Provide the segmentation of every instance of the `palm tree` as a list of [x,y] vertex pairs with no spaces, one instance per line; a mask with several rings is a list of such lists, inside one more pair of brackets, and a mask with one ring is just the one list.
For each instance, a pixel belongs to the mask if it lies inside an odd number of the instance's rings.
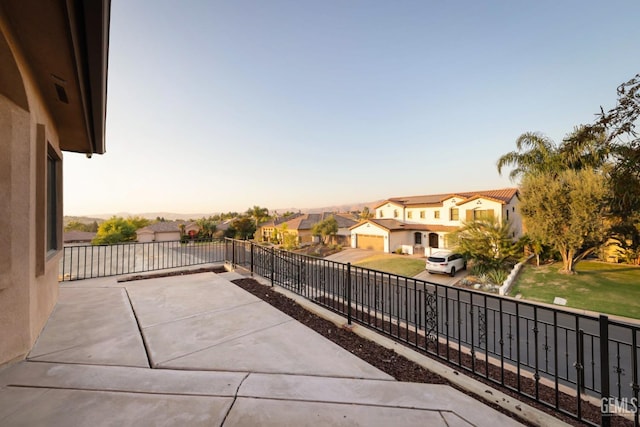
[[505,166],[512,166],[514,167],[509,176],[512,181],[528,173],[537,172],[546,172],[559,171],[562,167],[562,162],[557,148],[552,140],[540,133],[536,132],[528,132],[519,136],[516,142],[516,146],[517,150],[507,153],[500,157],[497,163],[497,168],[500,175]]
[[247,210],[247,214],[255,220],[255,228],[257,233],[259,228],[259,224],[265,220],[268,216],[269,212],[267,208],[262,208],[256,205],[255,205]]

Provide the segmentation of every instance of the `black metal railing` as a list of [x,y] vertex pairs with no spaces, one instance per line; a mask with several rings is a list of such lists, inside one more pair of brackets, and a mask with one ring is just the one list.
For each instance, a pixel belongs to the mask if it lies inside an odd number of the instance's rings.
[[186,242],[174,241],[136,243],[126,243],[110,245],[93,245],[71,246],[64,247],[59,269],[60,273],[59,281],[66,281],[145,272],[210,263],[224,262],[224,241],[190,240]]
[[[280,286],[301,295],[345,316],[348,323],[358,322],[455,365],[461,369],[477,375],[579,420],[595,425],[609,425],[613,413],[626,413],[638,427],[638,397],[640,389],[638,375],[638,336],[640,328],[637,324],[611,320],[606,316],[596,317],[476,291],[448,286],[261,246],[248,241],[226,240],[225,261],[237,266],[242,266]],[[594,419],[593,411],[584,411],[586,403],[603,409],[600,419]]]

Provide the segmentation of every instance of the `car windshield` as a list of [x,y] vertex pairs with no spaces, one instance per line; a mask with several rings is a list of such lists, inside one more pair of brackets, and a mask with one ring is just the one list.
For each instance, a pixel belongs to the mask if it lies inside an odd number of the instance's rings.
[[433,256],[432,257],[428,257],[428,261],[433,262],[444,262],[446,258]]

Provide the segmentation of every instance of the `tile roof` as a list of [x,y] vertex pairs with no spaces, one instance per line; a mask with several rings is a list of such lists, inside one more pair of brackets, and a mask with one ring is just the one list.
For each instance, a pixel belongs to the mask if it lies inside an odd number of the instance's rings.
[[442,205],[443,201],[453,197],[462,198],[462,203],[470,199],[480,198],[479,197],[491,199],[503,203],[508,203],[518,192],[518,188],[506,188],[502,189],[477,191],[469,192],[447,193],[430,195],[399,197],[390,198],[374,207],[377,208],[390,202],[405,206],[416,205]]
[[455,226],[420,224],[404,223],[395,219],[371,219],[361,222],[350,228],[352,229],[368,222],[379,226],[389,231],[398,231],[400,230],[411,231],[446,232],[451,232],[456,230],[460,227]]
[[139,229],[138,232],[142,231],[161,232],[180,232],[180,225],[186,223],[179,221],[166,221],[164,222],[157,222],[149,225],[149,226]]
[[351,219],[349,214],[339,214],[328,212],[322,213],[314,213],[304,214],[292,219],[285,221],[290,230],[310,230],[315,224],[332,216],[336,219],[339,228],[348,228],[358,223],[353,219]]
[[73,231],[63,232],[63,243],[84,242],[88,242],[92,240],[96,236],[96,232],[91,232],[77,231]]

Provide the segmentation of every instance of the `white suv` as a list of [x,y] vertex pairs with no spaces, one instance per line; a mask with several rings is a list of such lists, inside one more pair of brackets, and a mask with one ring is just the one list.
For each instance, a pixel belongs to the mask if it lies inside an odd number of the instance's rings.
[[452,277],[455,277],[456,272],[467,268],[467,262],[461,254],[449,252],[436,252],[427,258],[426,267],[425,267],[428,273],[443,273],[448,274]]

